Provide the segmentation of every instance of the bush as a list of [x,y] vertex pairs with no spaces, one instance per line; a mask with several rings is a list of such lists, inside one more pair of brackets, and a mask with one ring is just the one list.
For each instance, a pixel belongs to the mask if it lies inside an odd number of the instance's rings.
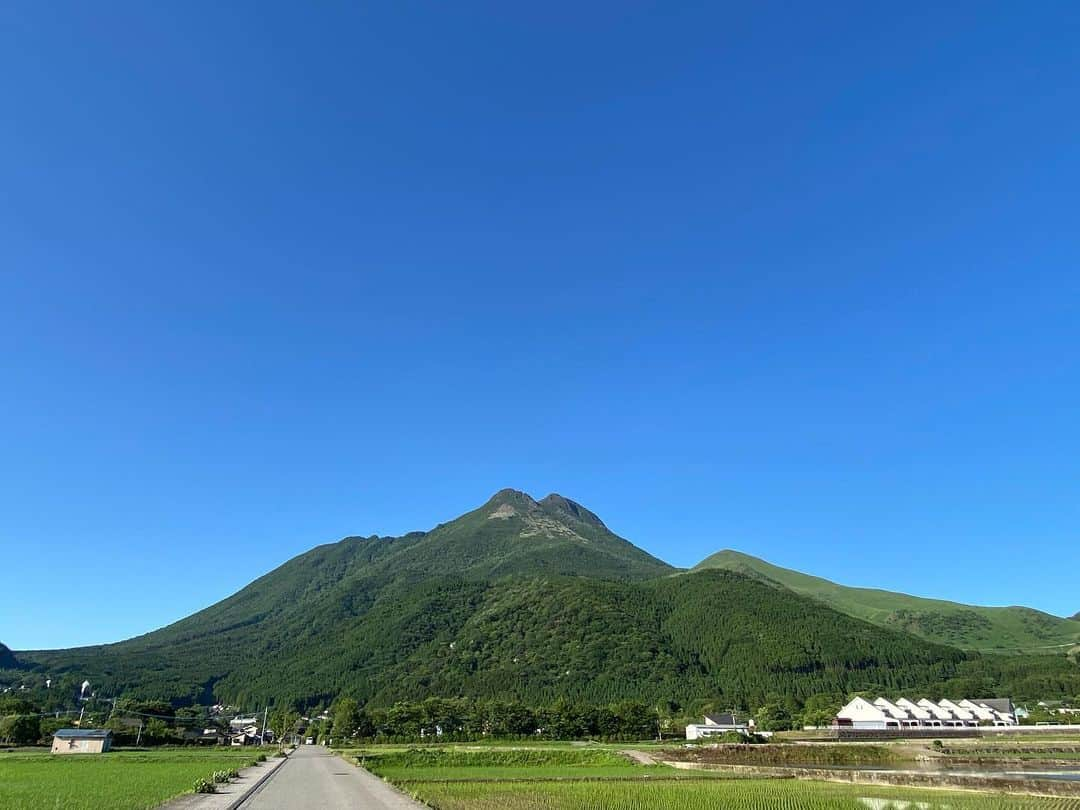
[[239,770],[234,768],[227,772],[229,779],[239,779]]
[[255,760],[256,763],[262,763],[267,761],[267,757],[264,753],[260,753]]
[[727,731],[713,738],[719,743],[732,744],[744,744],[748,742],[748,740],[744,735],[737,731],[731,730],[732,731]]
[[935,739],[932,743],[933,749],[938,750],[943,750],[943,742],[939,739]]
[[199,794],[205,794],[216,793],[216,789],[214,783],[203,778],[199,778],[195,780],[193,787],[193,792]]
[[228,783],[230,777],[229,772],[224,770],[217,770],[212,775],[212,781],[216,784]]

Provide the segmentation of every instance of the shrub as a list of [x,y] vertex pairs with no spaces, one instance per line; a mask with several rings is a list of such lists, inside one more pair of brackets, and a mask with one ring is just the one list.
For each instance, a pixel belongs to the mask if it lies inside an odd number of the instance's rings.
[[260,753],[255,760],[256,763],[262,763],[267,761],[267,757],[264,753]]
[[728,744],[743,744],[749,741],[744,735],[737,731],[731,730],[732,731],[727,731],[719,735],[715,738],[717,742]]
[[228,783],[230,777],[229,772],[224,770],[219,770],[212,773],[212,781],[216,784]]
[[195,780],[193,787],[193,793],[202,794],[216,793],[216,789],[214,783],[203,778],[199,778]]

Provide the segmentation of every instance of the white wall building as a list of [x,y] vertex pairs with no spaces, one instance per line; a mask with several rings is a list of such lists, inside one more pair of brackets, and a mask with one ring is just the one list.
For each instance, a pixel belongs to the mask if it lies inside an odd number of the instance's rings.
[[686,726],[686,739],[694,740],[717,735],[732,731],[747,735],[753,732],[754,726],[754,719],[741,720],[733,713],[706,715],[702,724],[691,724]]
[[1016,710],[1008,699],[950,701],[946,699],[936,703],[924,698],[916,702],[903,698],[893,702],[883,698],[877,698],[872,702],[860,697],[854,699],[839,711],[833,727],[869,730],[887,730],[977,727],[981,725],[1004,726],[1017,726]]

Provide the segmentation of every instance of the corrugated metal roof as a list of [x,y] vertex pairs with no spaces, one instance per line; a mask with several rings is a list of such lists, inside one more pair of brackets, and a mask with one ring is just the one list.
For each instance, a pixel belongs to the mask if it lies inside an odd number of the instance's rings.
[[92,739],[104,738],[112,734],[111,730],[103,729],[89,729],[65,728],[57,730],[54,734],[55,737],[64,738],[94,738]]

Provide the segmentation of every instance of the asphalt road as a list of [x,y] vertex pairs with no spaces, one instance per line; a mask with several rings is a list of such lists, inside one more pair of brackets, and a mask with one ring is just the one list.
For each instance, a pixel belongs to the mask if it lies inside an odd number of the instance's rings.
[[332,754],[323,746],[305,745],[297,748],[282,766],[239,807],[243,810],[300,810],[307,808],[322,810],[351,810],[358,807],[367,810],[416,810],[422,806],[392,788],[373,775]]

